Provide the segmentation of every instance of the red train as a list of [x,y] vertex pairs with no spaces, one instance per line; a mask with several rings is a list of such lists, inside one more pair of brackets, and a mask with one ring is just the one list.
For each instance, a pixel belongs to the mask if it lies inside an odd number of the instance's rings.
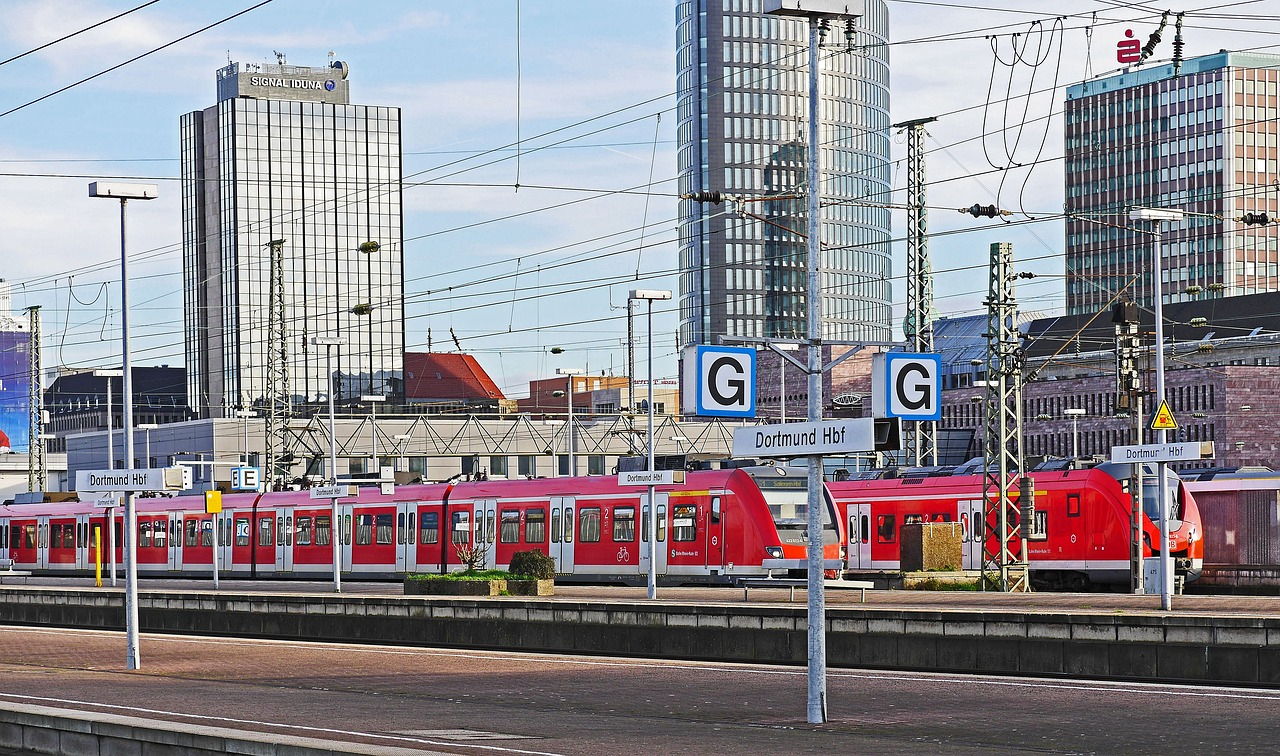
[[[1088,469],[1034,471],[1036,526],[1027,546],[1033,584],[1051,588],[1080,589],[1090,585],[1116,585],[1129,584],[1131,500],[1128,491],[1129,466],[1105,464]],[[972,526],[983,517],[983,479],[981,474],[841,481],[828,484],[848,537],[846,569],[852,572],[899,569],[901,525],[913,522],[959,522],[963,530],[962,569],[979,570],[983,559],[983,530]],[[1198,506],[1174,473],[1169,472],[1171,552],[1177,572],[1187,582],[1198,579],[1203,561],[1203,533]],[[1144,556],[1153,556],[1152,545],[1159,542],[1157,481],[1153,473],[1144,478]]]
[[[618,486],[614,476],[397,486],[389,496],[369,486],[339,504],[342,571],[352,577],[384,578],[407,572],[441,572],[462,566],[456,549],[444,544],[484,544],[486,567],[505,567],[517,550],[538,549],[553,556],[561,581],[644,583],[649,566],[647,489]],[[687,473],[686,484],[657,487],[657,573],[663,583],[724,583],[778,569],[802,570],[807,547],[807,482],[804,468],[759,467]],[[331,502],[300,492],[225,495],[221,515],[205,515],[200,497],[138,499],[137,557],[140,574],[154,576],[209,575],[213,565],[213,527],[217,527],[222,575],[321,578],[332,575]],[[900,569],[901,526],[915,522],[959,522],[964,530],[963,569],[981,567],[983,531],[972,526],[982,518],[982,478],[976,474],[846,481],[827,484],[823,540],[826,560],[839,560],[849,573]],[[1035,472],[1037,536],[1027,544],[1035,583],[1068,588],[1129,582],[1127,469],[1104,465],[1088,470]],[[0,559],[12,560],[16,568],[54,574],[87,574],[94,566],[93,530],[100,528],[105,549],[107,516],[90,502],[0,506]],[[1178,571],[1188,581],[1198,578],[1204,552],[1196,502],[1176,478],[1171,476],[1172,550]],[[1154,519],[1155,481],[1148,477],[1144,525],[1148,556],[1160,536]],[[117,508],[114,519],[117,564],[121,562],[122,518]]]
[[[538,549],[553,556],[561,580],[644,583],[649,568],[647,488],[620,487],[613,476],[397,486],[391,495],[382,495],[377,487],[361,487],[356,497],[339,500],[342,571],[354,577],[390,577],[403,572],[438,572],[460,568],[457,550],[443,545],[484,543],[486,566],[505,567],[515,551]],[[769,467],[688,473],[685,485],[657,487],[657,572],[665,583],[729,583],[740,576],[763,575],[768,568],[800,563],[807,551],[807,484],[802,470]],[[212,568],[214,527],[218,527],[219,562],[223,575],[322,578],[332,574],[332,520],[330,500],[310,499],[309,491],[224,495],[222,515],[204,514],[202,497],[136,498],[138,573],[152,576],[209,575]],[[0,506],[0,559],[12,559],[15,568],[53,574],[84,574],[94,568],[93,529],[99,529],[106,550],[106,514],[91,503],[63,503]],[[829,495],[823,541],[827,559],[842,558],[842,539]],[[117,563],[121,563],[122,516],[117,508],[114,518]]]

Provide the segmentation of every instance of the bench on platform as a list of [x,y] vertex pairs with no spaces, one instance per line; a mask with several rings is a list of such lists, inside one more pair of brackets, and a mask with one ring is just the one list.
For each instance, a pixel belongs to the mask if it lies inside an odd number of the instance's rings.
[[24,584],[26,579],[32,575],[29,571],[14,570],[14,564],[12,559],[0,559],[0,583],[2,583],[4,578],[23,578]]
[[[764,577],[739,578],[738,585],[744,589],[744,601],[748,600],[750,588],[787,588],[789,592],[789,601],[793,601],[796,588],[808,589],[808,580],[803,578],[799,579]],[[861,591],[860,602],[865,603],[866,590],[876,587],[869,581],[839,580],[823,580],[825,590],[842,590],[857,589]]]

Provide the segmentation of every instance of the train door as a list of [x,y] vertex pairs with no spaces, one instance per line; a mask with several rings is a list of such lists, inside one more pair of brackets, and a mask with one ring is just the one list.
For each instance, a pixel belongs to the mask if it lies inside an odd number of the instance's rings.
[[574,570],[575,510],[575,499],[571,497],[552,497],[550,501],[552,522],[551,523],[551,542],[549,546],[549,552],[555,562],[555,571],[559,574],[571,574]]
[[294,548],[296,532],[296,525],[294,521],[294,511],[290,509],[280,509],[268,512],[265,525],[263,529],[268,532],[274,529],[275,557],[274,567],[277,573],[289,573],[293,571],[295,559]]
[[0,519],[0,560],[10,560],[9,541],[9,520],[7,519]]
[[725,564],[725,546],[724,542],[725,532],[723,521],[722,496],[712,496],[705,539],[705,550],[708,568],[713,574],[722,570]]
[[182,513],[177,511],[170,511],[168,515],[168,570],[173,571],[183,570],[183,555],[182,548],[183,544]]
[[76,558],[75,565],[77,570],[86,570],[92,568],[92,532],[89,521],[90,515],[86,513],[77,515],[75,530],[76,535],[75,542]]
[[872,529],[871,522],[871,503],[850,503],[846,509],[847,515],[847,536],[848,540],[847,557],[847,566],[851,569],[871,569],[871,558]]
[[983,553],[983,540],[985,536],[984,501],[980,500],[959,500],[958,505],[958,518],[962,525],[963,540],[962,545],[962,570],[978,570],[982,568],[984,558]]
[[409,502],[400,502],[397,506],[395,525],[395,539],[396,549],[395,570],[402,573],[412,570],[415,565],[416,550],[414,546],[415,525],[414,520],[416,504]]
[[[230,574],[234,566],[233,557],[235,550],[236,533],[235,512],[224,510],[221,514],[217,515],[219,524],[218,554],[218,568],[220,572]],[[246,536],[247,534],[247,519],[246,521]]]
[[[659,577],[665,575],[667,562],[666,539],[667,525],[666,516],[668,497],[668,493],[655,493],[655,499],[657,506],[657,526],[655,575]],[[649,552],[650,537],[649,532],[651,503],[646,492],[642,495],[641,520],[640,568],[642,573],[647,574],[651,556]]]
[[496,545],[495,541],[496,525],[496,499],[476,500],[474,507],[475,511],[476,535],[476,547],[482,551],[483,561],[478,565],[483,569],[496,569]]
[[349,504],[339,505],[339,528],[342,541],[342,547],[340,551],[342,563],[341,569],[348,572],[352,572],[353,558],[353,548],[352,543],[354,530],[353,519],[353,505]]

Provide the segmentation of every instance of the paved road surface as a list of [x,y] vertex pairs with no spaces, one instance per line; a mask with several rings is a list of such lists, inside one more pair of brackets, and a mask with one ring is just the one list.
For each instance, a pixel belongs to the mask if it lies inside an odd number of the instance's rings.
[[1280,691],[838,670],[829,674],[829,723],[814,726],[805,722],[806,677],[803,669],[756,665],[736,665],[250,640],[142,635],[142,670],[123,671],[124,640],[117,632],[0,627],[0,700],[130,714],[174,721],[409,747],[459,754],[590,754],[633,753],[896,754],[1274,752],[1280,742]]

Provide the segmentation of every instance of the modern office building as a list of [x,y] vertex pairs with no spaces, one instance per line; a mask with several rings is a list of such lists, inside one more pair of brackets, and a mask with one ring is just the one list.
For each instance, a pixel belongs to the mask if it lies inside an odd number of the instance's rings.
[[1277,181],[1277,89],[1280,84],[1280,55],[1222,52],[1186,60],[1176,73],[1172,64],[1136,68],[1067,88],[1065,140],[1066,232],[1066,298],[1068,314],[1091,314],[1107,308],[1118,292],[1125,291],[1141,304],[1153,304],[1152,236],[1132,227],[1127,214],[1132,206],[1172,208],[1186,212],[1184,221],[1165,225],[1161,246],[1162,296],[1169,303],[1207,294],[1228,297],[1278,290],[1279,230],[1275,223],[1245,224],[1246,214],[1266,214],[1273,222],[1280,210]]
[[[237,406],[261,406],[268,400],[270,372],[284,363],[288,400],[295,404],[327,402],[331,387],[339,401],[367,394],[399,395],[403,389],[403,297],[400,109],[350,104],[346,63],[317,67],[230,64],[217,72],[218,104],[181,117],[181,146],[186,356],[189,401],[199,417],[233,417]],[[326,347],[311,343],[317,337],[346,337],[348,344],[336,348],[332,374],[326,369]],[[281,296],[271,297],[273,245],[282,257]]]
[[[739,199],[720,205],[681,200],[679,211],[680,304],[680,345],[717,343],[719,336],[806,338],[806,186],[808,87],[808,22],[762,14],[761,0],[679,0],[677,7],[678,164],[680,193],[715,191]],[[825,339],[887,341],[890,337],[890,211],[870,204],[887,202],[889,189],[890,122],[888,112],[888,12],[884,0],[867,0],[865,14],[857,20],[851,48],[836,49],[847,41],[845,28],[832,27],[821,54],[822,313]]]

